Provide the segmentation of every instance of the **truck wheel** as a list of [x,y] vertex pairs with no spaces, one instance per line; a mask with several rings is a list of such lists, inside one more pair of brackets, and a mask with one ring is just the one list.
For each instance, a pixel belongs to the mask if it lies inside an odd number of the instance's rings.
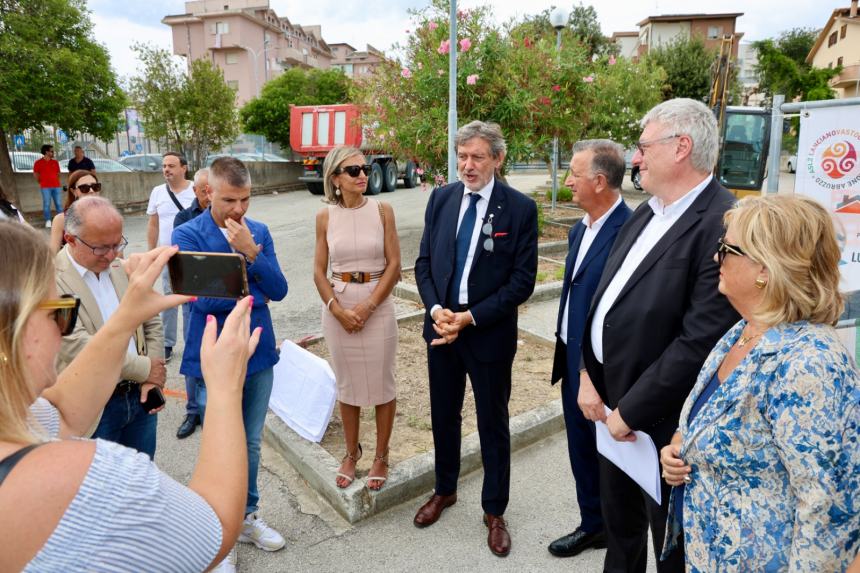
[[367,189],[366,194],[371,195],[375,195],[379,194],[383,187],[383,171],[379,163],[373,163],[371,167],[371,172],[368,178]]
[[404,178],[404,186],[407,188],[414,188],[420,184],[420,177],[417,172],[417,166],[411,161],[407,161],[406,166]]
[[306,184],[308,189],[311,194],[316,195],[324,195],[324,183],[314,183],[308,182]]
[[397,166],[395,161],[392,160],[385,164],[384,173],[384,192],[392,192],[396,190],[398,178]]

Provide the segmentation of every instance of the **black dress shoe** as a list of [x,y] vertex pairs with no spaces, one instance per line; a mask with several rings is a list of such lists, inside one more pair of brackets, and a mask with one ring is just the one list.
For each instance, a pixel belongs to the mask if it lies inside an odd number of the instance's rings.
[[187,414],[184,420],[177,431],[177,438],[183,439],[194,433],[196,426],[200,424],[200,417],[196,414]]
[[577,530],[554,541],[548,547],[549,552],[556,557],[570,557],[578,554],[588,548],[606,548],[606,537],[603,531],[588,533],[578,528]]

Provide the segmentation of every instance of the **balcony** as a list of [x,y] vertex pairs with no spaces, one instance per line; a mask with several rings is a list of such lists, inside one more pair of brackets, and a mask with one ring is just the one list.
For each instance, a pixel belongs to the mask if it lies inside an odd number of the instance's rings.
[[840,74],[830,80],[830,86],[833,88],[847,88],[856,87],[860,81],[860,64],[856,64],[852,65],[844,66]]

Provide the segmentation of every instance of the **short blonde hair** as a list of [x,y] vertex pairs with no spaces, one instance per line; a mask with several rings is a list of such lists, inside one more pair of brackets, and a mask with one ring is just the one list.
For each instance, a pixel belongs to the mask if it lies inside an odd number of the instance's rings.
[[28,320],[40,302],[48,297],[50,284],[54,281],[54,267],[52,253],[45,236],[28,226],[0,220],[0,267],[3,271],[0,275],[0,332],[0,441],[31,443],[36,441],[28,425],[29,407],[36,399],[28,382],[24,355],[23,336]]
[[764,290],[764,299],[754,314],[755,318],[769,325],[805,320],[810,322],[834,325],[844,310],[844,297],[839,291],[841,253],[831,215],[817,201],[801,196],[774,196],[754,197],[750,196],[739,201],[736,206],[724,214],[727,228],[731,223],[736,234],[733,239],[749,258],[761,264],[768,270],[769,278]]
[[323,168],[324,191],[325,201],[330,204],[340,204],[343,200],[342,195],[335,194],[335,188],[332,179],[336,174],[334,172],[345,160],[358,155],[363,155],[360,149],[350,146],[335,146],[327,155],[324,161]]

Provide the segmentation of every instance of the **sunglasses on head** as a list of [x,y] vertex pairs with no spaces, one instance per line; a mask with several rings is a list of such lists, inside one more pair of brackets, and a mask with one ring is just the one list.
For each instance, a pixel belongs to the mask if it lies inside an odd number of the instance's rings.
[[347,173],[350,177],[354,178],[358,177],[360,172],[364,172],[363,173],[368,176],[371,170],[371,165],[367,164],[362,165],[353,165],[344,167],[340,167],[335,170],[336,175],[343,173]]
[[742,257],[746,255],[740,247],[727,243],[723,237],[718,240],[718,245],[717,256],[719,265],[722,265],[727,254],[731,254]]
[[91,184],[81,184],[72,188],[78,190],[82,193],[86,194],[91,192],[101,192],[102,184],[98,182]]
[[57,325],[62,336],[67,336],[71,334],[75,327],[78,315],[80,304],[80,299],[72,295],[66,294],[57,299],[49,299],[39,304],[38,308],[42,309],[53,310],[53,318]]

